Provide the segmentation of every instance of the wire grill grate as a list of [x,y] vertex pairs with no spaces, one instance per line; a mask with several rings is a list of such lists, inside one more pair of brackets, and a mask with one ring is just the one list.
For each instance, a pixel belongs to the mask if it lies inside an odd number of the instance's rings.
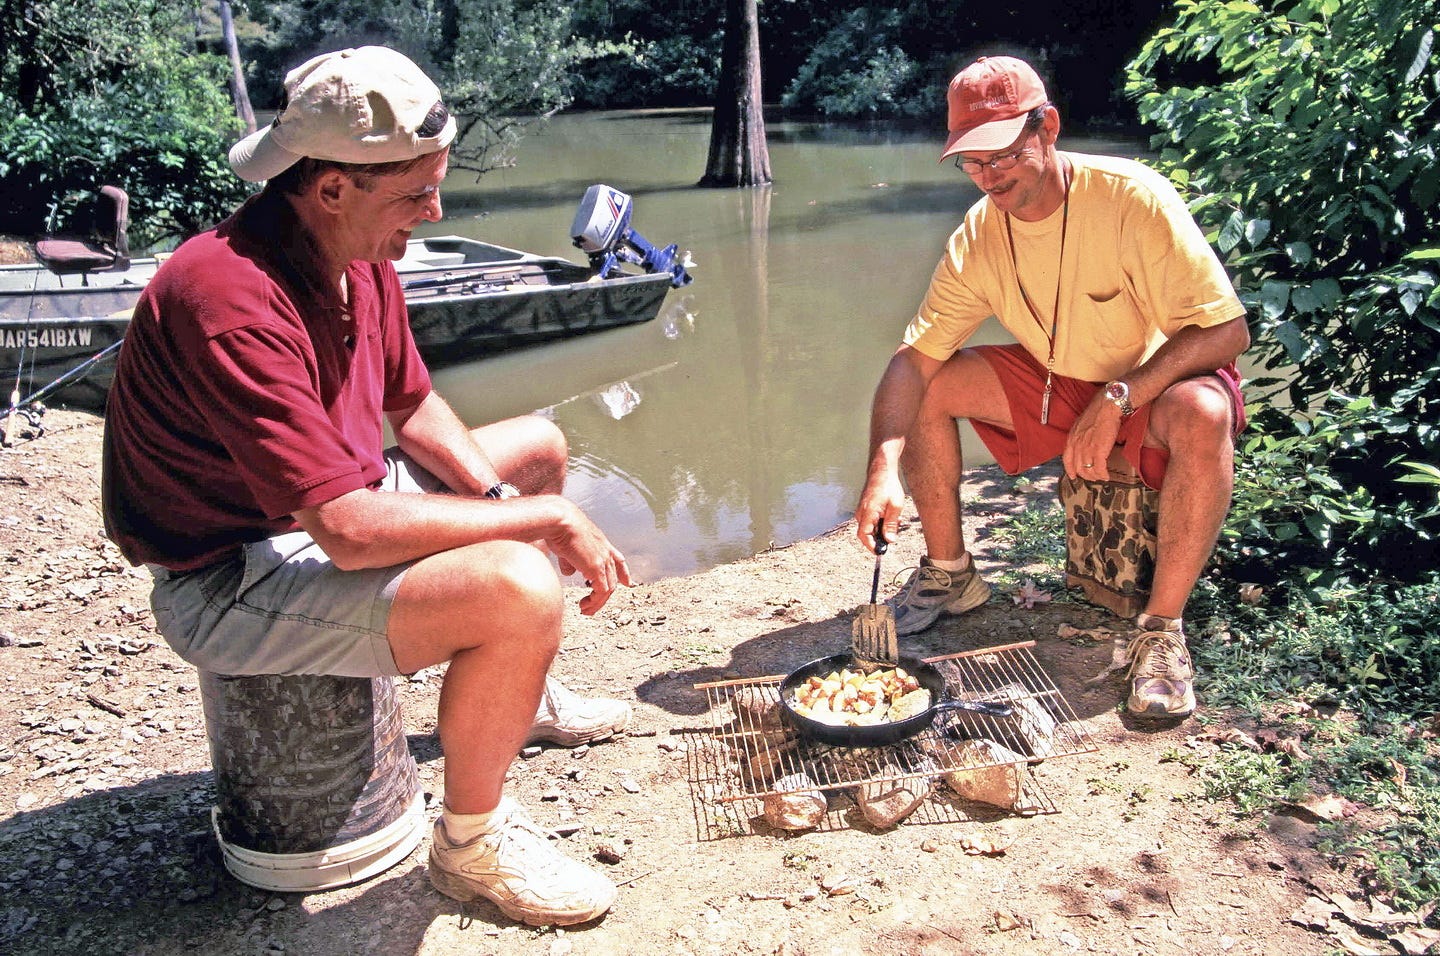
[[[829,809],[820,829],[848,827],[857,788],[1006,767],[1013,776],[1015,798],[1009,811],[1025,814],[1058,812],[1030,767],[1047,760],[1096,750],[1087,730],[1032,653],[1033,640],[927,659],[945,678],[949,697],[1010,703],[1013,715],[1004,718],[968,711],[952,711],[939,715],[929,729],[886,747],[856,748],[830,746],[801,738],[781,718],[778,691],[784,675],[695,684],[706,693],[710,726],[686,732],[687,767],[698,836],[703,840],[754,832],[766,798],[796,791],[785,779],[802,773],[828,799]],[[909,824],[955,822],[991,818],[1005,811],[964,800],[947,788],[936,788],[905,821]]]

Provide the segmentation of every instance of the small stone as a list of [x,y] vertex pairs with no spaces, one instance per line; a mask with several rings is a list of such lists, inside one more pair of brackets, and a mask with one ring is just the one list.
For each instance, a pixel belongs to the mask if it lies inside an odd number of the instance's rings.
[[637,794],[641,792],[640,786],[632,779],[627,777],[621,779],[620,783],[623,789],[632,794]]
[[603,844],[595,850],[594,858],[598,861],[610,865],[614,865],[620,863],[623,859],[623,854],[611,844]]
[[532,759],[539,756],[543,752],[543,748],[539,746],[530,746],[523,748],[520,752],[520,756],[524,759]]
[[271,912],[276,912],[285,908],[287,904],[283,897],[276,896],[269,899],[265,904],[265,909]]

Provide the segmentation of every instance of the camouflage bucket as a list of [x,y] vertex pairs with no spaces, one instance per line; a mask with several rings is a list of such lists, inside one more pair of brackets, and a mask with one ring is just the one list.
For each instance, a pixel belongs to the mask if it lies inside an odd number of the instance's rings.
[[1092,481],[1061,476],[1058,492],[1066,521],[1066,585],[1083,590],[1087,600],[1128,619],[1141,611],[1149,595],[1155,560],[1158,492],[1127,476],[1108,481]]
[[409,853],[424,834],[424,806],[415,763],[409,752],[393,681],[387,677],[370,679],[315,676],[227,676],[201,671],[199,676],[217,795],[212,820],[227,870],[243,882],[266,889],[305,891],[345,885],[373,876]]

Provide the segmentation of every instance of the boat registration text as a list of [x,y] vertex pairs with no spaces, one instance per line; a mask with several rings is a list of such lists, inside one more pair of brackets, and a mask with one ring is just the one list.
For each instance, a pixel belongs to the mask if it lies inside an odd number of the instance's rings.
[[39,329],[0,330],[0,347],[7,348],[75,347],[88,347],[91,343],[93,328],[75,325],[74,327],[54,327]]

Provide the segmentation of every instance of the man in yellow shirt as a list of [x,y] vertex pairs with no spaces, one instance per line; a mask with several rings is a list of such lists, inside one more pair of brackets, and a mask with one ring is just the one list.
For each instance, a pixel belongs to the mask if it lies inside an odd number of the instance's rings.
[[[952,157],[984,193],[950,238],[923,302],[883,375],[873,401],[867,478],[855,512],[861,542],[873,550],[877,526],[893,540],[905,496],[901,470],[920,516],[928,553],[893,603],[901,635],[924,631],[942,614],[960,614],[984,603],[990,593],[966,548],[961,525],[962,457],[956,419],[969,419],[1001,467],[1011,475],[1060,456],[1067,475],[1104,480],[1115,447],[1159,495],[1156,563],[1149,601],[1132,625],[1130,712],[1147,717],[1183,717],[1194,711],[1193,671],[1182,627],[1182,611],[1218,537],[1232,494],[1234,437],[1245,421],[1234,362],[1250,342],[1243,309],[1228,278],[1176,191],[1163,176],[1134,161],[1057,150],[1060,118],[1035,70],[1015,57],[987,57],[961,71],[948,87],[949,133],[942,160]],[[977,327],[993,314],[1015,338],[1015,345],[962,347]]]

